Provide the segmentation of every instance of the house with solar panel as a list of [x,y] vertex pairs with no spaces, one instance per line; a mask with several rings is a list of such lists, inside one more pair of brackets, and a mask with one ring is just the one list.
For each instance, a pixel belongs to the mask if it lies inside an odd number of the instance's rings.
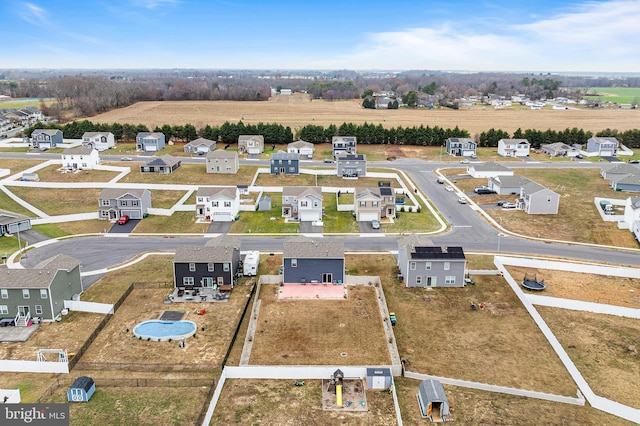
[[354,207],[357,221],[369,221],[376,220],[380,221],[383,218],[395,218],[396,212],[396,205],[395,194],[393,188],[386,186],[380,187],[372,187],[356,189]]
[[466,258],[462,247],[453,246],[436,246],[427,238],[412,234],[398,240],[398,254],[397,261],[403,279],[407,287],[463,287],[465,283]]

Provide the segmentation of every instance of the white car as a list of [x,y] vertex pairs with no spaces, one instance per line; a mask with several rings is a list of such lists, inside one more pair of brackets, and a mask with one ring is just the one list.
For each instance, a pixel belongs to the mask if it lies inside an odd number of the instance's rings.
[[459,197],[458,200],[459,203],[462,204],[466,204],[467,202],[465,197]]
[[461,160],[460,163],[463,164],[469,164],[470,162],[471,161],[464,159],[466,160]]
[[453,192],[454,190],[452,186],[448,185],[446,187],[445,185],[445,190],[449,192]]
[[505,203],[504,203],[500,206],[504,209],[515,209],[517,207],[515,203],[507,202]]

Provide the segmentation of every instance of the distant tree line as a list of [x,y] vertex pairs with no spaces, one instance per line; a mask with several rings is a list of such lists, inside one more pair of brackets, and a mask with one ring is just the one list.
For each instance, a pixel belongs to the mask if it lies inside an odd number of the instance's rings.
[[[308,124],[301,128],[294,134],[290,127],[274,123],[245,124],[241,121],[235,124],[227,122],[218,127],[207,125],[199,130],[190,124],[172,126],[167,124],[153,129],[153,131],[164,133],[167,140],[172,140],[185,143],[200,137],[224,143],[236,143],[240,135],[260,134],[264,136],[266,144],[281,144],[293,142],[294,137],[316,144],[331,142],[332,136],[356,136],[359,144],[379,144],[433,146],[441,146],[448,137],[470,137],[469,132],[461,128],[446,129],[436,126],[432,127],[423,125],[404,128],[402,126],[386,128],[380,124],[366,123],[360,124],[344,123],[339,126],[333,125],[324,126]],[[533,148],[539,148],[543,144],[561,142],[569,145],[586,143],[588,139],[594,136],[593,132],[575,128],[560,131],[552,130],[518,129],[512,134],[500,129],[492,128],[473,137],[480,147],[497,147],[499,139],[527,139]],[[117,141],[134,141],[138,132],[149,132],[149,128],[143,124],[97,123],[84,120],[61,124],[51,123],[47,124],[37,123],[23,132],[29,136],[35,129],[48,128],[61,129],[65,138],[80,139],[85,132],[112,132]],[[598,137],[615,137],[628,148],[640,148],[640,129],[621,131],[614,129],[606,129],[594,134]]]

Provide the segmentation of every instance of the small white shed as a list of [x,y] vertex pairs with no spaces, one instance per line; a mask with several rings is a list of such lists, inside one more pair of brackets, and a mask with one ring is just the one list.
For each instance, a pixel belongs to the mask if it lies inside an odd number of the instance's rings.
[[392,374],[390,368],[366,368],[366,389],[387,389],[391,386],[392,382]]

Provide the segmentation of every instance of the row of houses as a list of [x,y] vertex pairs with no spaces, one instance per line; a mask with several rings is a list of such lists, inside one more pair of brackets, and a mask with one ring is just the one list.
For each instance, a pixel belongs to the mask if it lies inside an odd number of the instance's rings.
[[12,129],[22,127],[28,127],[33,125],[39,121],[44,121],[45,117],[42,112],[35,108],[29,106],[27,107],[18,109],[14,108],[0,109],[0,132],[5,132]]
[[617,191],[623,191],[640,192],[640,167],[634,164],[624,163],[612,163],[604,165],[601,169],[601,175],[604,179],[608,180],[612,188]]
[[[587,140],[585,154],[588,155],[608,157],[616,156],[620,147],[619,141],[613,137],[592,137]],[[500,139],[498,142],[498,154],[505,157],[525,157],[530,154],[531,146],[530,142],[526,139]],[[476,157],[477,143],[468,138],[449,138],[445,140],[446,153],[450,155],[464,157]],[[579,155],[583,147],[579,144],[571,146],[558,142],[559,143],[545,144],[541,145],[541,151],[553,157],[561,156],[574,157]]]

